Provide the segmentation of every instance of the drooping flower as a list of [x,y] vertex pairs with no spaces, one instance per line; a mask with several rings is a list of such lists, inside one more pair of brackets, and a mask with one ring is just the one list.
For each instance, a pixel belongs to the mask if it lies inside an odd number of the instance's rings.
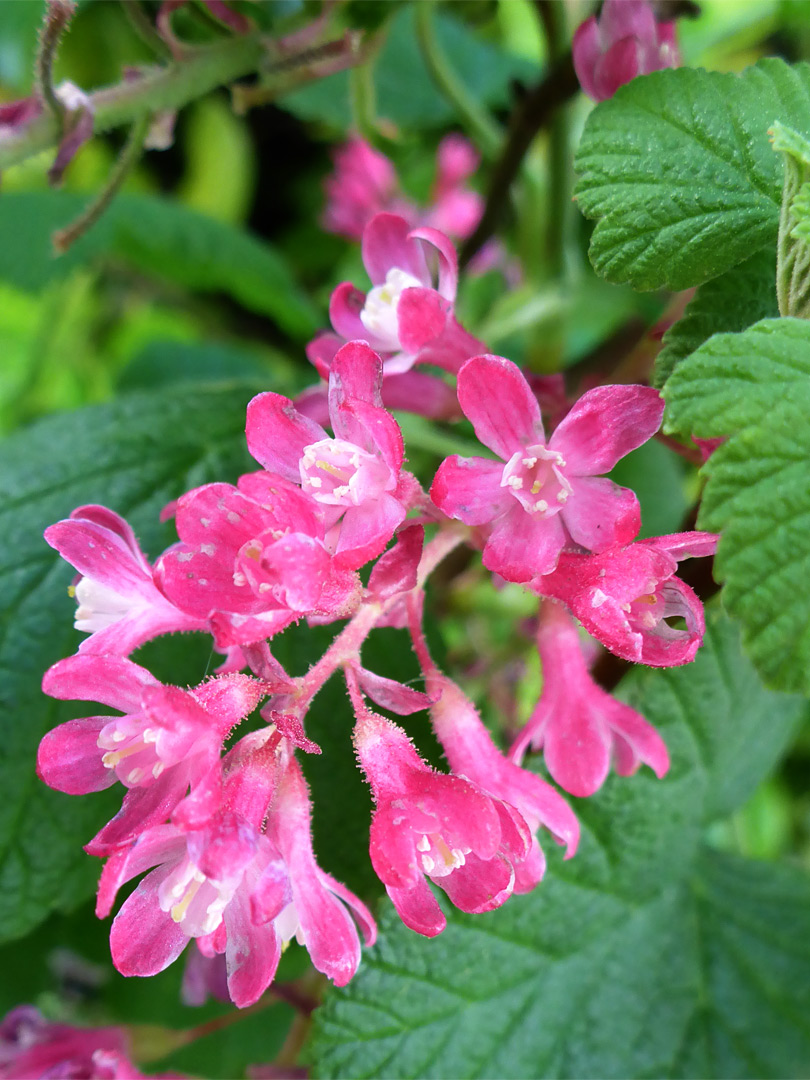
[[378,355],[364,343],[355,341],[340,350],[331,368],[329,386],[329,414],[335,437],[330,437],[321,426],[299,413],[288,398],[271,392],[260,394],[248,405],[246,432],[249,451],[265,468],[292,483],[296,481],[318,510],[326,530],[326,543],[341,568],[357,569],[381,553],[404,518],[417,487],[409,474],[402,472],[404,449],[400,428],[381,403],[382,364]]
[[360,922],[368,942],[372,944],[376,927],[368,910],[350,891],[319,869],[312,855],[309,800],[303,778],[287,743],[273,732],[248,735],[226,757],[223,808],[204,828],[184,832],[171,824],[148,829],[132,846],[113,855],[106,864],[100,881],[97,914],[107,915],[122,884],[154,866],[119,910],[110,932],[113,963],[125,975],[153,975],[174,961],[193,937],[204,956],[225,955],[229,993],[236,1006],[244,1007],[257,1001],[274,977],[283,946],[294,936],[306,946],[316,967],[341,986],[351,979],[360,960],[358,931],[343,904],[348,904]]
[[566,859],[575,855],[579,838],[579,826],[575,815],[560,794],[539,776],[524,769],[501,753],[495,745],[473,704],[453,681],[435,669],[425,677],[429,694],[436,698],[430,709],[434,729],[453,772],[472,781],[488,794],[514,807],[526,822],[533,835],[531,855],[524,862],[516,865],[515,892],[529,892],[538,884],[545,870],[545,859],[535,834],[540,827],[548,829],[556,840],[566,846]]
[[539,404],[520,369],[510,361],[490,354],[469,359],[458,374],[458,395],[463,412],[472,423],[480,441],[502,459],[449,457],[441,464],[431,488],[431,498],[445,514],[473,526],[487,526],[483,555],[484,566],[510,581],[525,582],[553,570],[563,550],[571,547],[597,552],[631,541],[640,529],[640,508],[635,494],[598,475],[609,471],[621,457],[646,442],[660,426],[664,405],[660,394],[652,388],[630,385],[598,387],[584,394],[559,424],[546,444]]
[[122,711],[122,716],[97,716],[69,721],[48,732],[40,744],[37,765],[39,776],[52,787],[72,795],[105,789],[117,780],[129,789],[121,812],[87,845],[92,854],[104,855],[137,837],[144,828],[164,821],[173,811],[187,824],[203,822],[220,807],[220,747],[231,729],[253,710],[266,692],[261,683],[245,675],[231,675],[214,678],[189,691],[159,683],[147,670],[125,659],[109,656],[77,655],[56,663],[45,673],[43,692],[63,700],[94,700]]
[[78,570],[80,576],[72,589],[78,603],[75,619],[76,629],[90,634],[79,646],[80,653],[127,655],[145,642],[166,633],[207,629],[207,623],[177,608],[156,588],[152,568],[143,554],[132,529],[122,517],[103,506],[90,505],[77,508],[70,517],[47,528],[44,535],[47,542]]
[[572,47],[574,67],[583,90],[596,102],[612,97],[619,87],[639,75],[677,66],[680,62],[675,33],[675,22],[657,21],[651,4],[646,0],[605,0],[599,17],[591,16],[580,25],[574,35]]
[[11,1010],[0,1022],[0,1079],[5,1080],[45,1080],[51,1078],[94,1080],[138,1080],[144,1076],[129,1060],[131,1051],[126,1030],[118,1027],[96,1028],[81,1028],[49,1021],[34,1006],[24,1005]]
[[651,724],[635,710],[613,698],[592,679],[580,646],[578,631],[563,606],[548,600],[542,609],[537,639],[543,674],[542,694],[535,710],[509,753],[515,762],[521,762],[527,749],[543,750],[545,764],[554,780],[577,798],[590,796],[602,786],[612,762],[617,773],[622,776],[632,775],[643,762],[661,778],[669,769],[669,756],[662,738]]
[[[718,538],[715,534],[687,532],[648,539],[591,556],[568,554],[562,556],[554,573],[536,579],[531,587],[540,594],[563,601],[587,630],[612,652],[629,661],[660,667],[684,664],[693,660],[705,633],[703,607],[698,597],[676,574],[678,562],[686,558],[713,555]],[[669,619],[684,619],[685,627],[670,625]]]
[[357,721],[353,737],[360,765],[371,787],[375,803],[370,832],[370,857],[374,868],[405,925],[428,937],[442,932],[447,922],[425,879],[440,885],[454,904],[465,912],[484,912],[500,906],[511,896],[515,882],[515,866],[524,863],[531,851],[531,836],[527,824],[512,806],[492,798],[464,777],[437,773],[422,760],[402,728],[367,709],[356,691],[353,696]]

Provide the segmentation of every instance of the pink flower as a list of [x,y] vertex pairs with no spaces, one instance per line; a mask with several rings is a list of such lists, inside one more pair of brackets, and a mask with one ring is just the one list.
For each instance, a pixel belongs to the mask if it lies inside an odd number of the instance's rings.
[[268,639],[305,614],[318,613],[333,619],[349,613],[359,599],[360,585],[356,573],[338,566],[324,544],[324,526],[317,504],[294,483],[264,471],[240,477],[237,487],[222,483],[210,484],[183,495],[177,503],[176,524],[181,541],[162,555],[156,565],[156,579],[169,600],[191,615],[203,619],[220,647],[250,644]]
[[113,922],[111,937],[112,960],[122,974],[149,976],[172,964],[193,937],[205,956],[225,955],[230,997],[240,1008],[256,1002],[274,977],[283,946],[294,936],[306,946],[315,966],[340,986],[349,981],[359,964],[360,946],[356,928],[343,904],[348,904],[358,918],[369,944],[374,942],[375,924],[367,909],[352,893],[318,868],[312,852],[309,801],[303,778],[287,744],[277,734],[257,733],[239,743],[227,757],[223,809],[202,829],[183,831],[170,824],[148,829],[132,846],[108,859],[100,881],[97,914],[107,915],[121,884],[154,866],[126,901]]
[[[688,532],[649,539],[591,556],[568,554],[562,556],[554,573],[536,579],[531,585],[539,594],[563,601],[588,631],[611,651],[627,660],[657,667],[680,665],[692,661],[702,641],[705,627],[702,604],[693,591],[675,575],[680,559],[713,555],[718,539],[713,533]],[[671,618],[683,618],[687,628],[673,627],[666,621]]]
[[[473,782],[488,794],[515,808],[526,822],[533,834],[542,826],[550,831],[558,842],[566,845],[566,859],[575,855],[579,839],[579,826],[575,815],[562,797],[540,777],[523,769],[507,758],[497,749],[473,704],[455,683],[434,668],[425,675],[428,694],[436,698],[430,709],[434,729],[453,772]],[[545,860],[537,838],[533,835],[531,853],[524,862],[516,865],[515,892],[530,892],[542,878],[545,868]]]
[[483,553],[484,566],[511,581],[524,582],[553,570],[563,550],[574,545],[597,553],[632,540],[640,528],[640,510],[635,494],[596,474],[608,472],[622,457],[648,440],[660,426],[664,404],[659,392],[647,387],[620,385],[595,388],[584,394],[560,423],[546,444],[539,404],[521,370],[510,361],[490,354],[469,359],[458,374],[458,395],[463,412],[472,423],[479,440],[502,459],[449,457],[441,464],[431,488],[431,498],[444,513],[473,526],[488,526]]
[[453,133],[444,138],[438,146],[436,175],[428,206],[421,209],[402,194],[394,167],[387,157],[356,136],[337,149],[334,155],[335,170],[324,183],[327,200],[322,222],[325,229],[351,240],[361,239],[366,224],[379,212],[391,212],[402,216],[411,227],[426,225],[436,228],[459,240],[471,234],[481,217],[483,201],[480,195],[465,185],[477,169],[481,159],[472,144],[461,135]]
[[[328,201],[321,222],[326,231],[354,240],[360,239],[367,223],[378,212],[394,209],[397,198],[398,182],[395,170],[390,160],[357,136],[336,149],[334,156],[334,172],[323,182]],[[397,211],[409,216],[410,206],[401,200]]]
[[357,721],[353,737],[360,764],[371,787],[376,806],[371,824],[370,861],[404,923],[425,936],[436,936],[447,923],[424,877],[440,885],[457,907],[466,912],[484,912],[500,906],[511,896],[515,882],[515,865],[524,862],[532,849],[528,826],[514,808],[492,798],[463,777],[438,774],[422,761],[404,731],[392,722],[367,710],[358,694],[353,694]]
[[669,757],[665,744],[655,729],[635,710],[617,701],[591,679],[580,645],[577,629],[561,605],[549,600],[543,605],[537,641],[542,664],[543,684],[541,697],[531,717],[510,751],[510,758],[520,763],[529,745],[534,750],[543,750],[545,763],[553,779],[568,792],[578,797],[589,797],[603,785],[613,757],[615,771],[622,776],[632,775],[643,762],[661,778],[669,769]]
[[340,566],[355,570],[381,553],[406,515],[414,485],[408,474],[402,474],[404,451],[402,436],[395,419],[383,408],[380,393],[382,382],[381,359],[363,342],[353,342],[340,350],[331,369],[329,387],[329,410],[334,437],[330,437],[320,425],[298,413],[288,398],[269,392],[258,395],[248,406],[246,433],[249,451],[264,467],[289,482],[297,482],[319,512],[326,529],[326,544]]
[[[429,363],[455,373],[466,358],[481,350],[481,344],[459,325],[453,314],[458,275],[456,251],[446,236],[434,228],[422,227],[411,230],[405,219],[390,213],[380,213],[365,227],[362,244],[363,262],[373,284],[367,295],[347,281],[335,288],[330,303],[330,318],[337,337],[316,338],[318,356],[309,349],[310,357],[322,371],[330,367],[330,356],[339,340],[352,341],[363,340],[384,357],[386,376],[408,372],[415,363]],[[438,261],[438,279],[435,287],[427,257]]]
[[[174,811],[184,823],[200,823],[218,809],[220,797],[220,748],[229,731],[254,709],[266,692],[262,684],[245,675],[229,675],[212,679],[189,691],[161,684],[145,669],[123,658],[79,655],[58,662],[44,675],[43,691],[57,698],[94,700],[122,711],[123,717],[100,716],[68,721],[49,732],[40,743],[37,766],[39,775],[49,786],[73,795],[105,789],[117,780],[129,789],[122,810],[87,846],[91,853],[105,855],[118,846],[132,841],[144,828],[162,821]],[[178,809],[190,785],[192,793]]]
[[174,606],[156,587],[152,569],[140,548],[131,527],[116,513],[102,506],[90,505],[77,508],[68,518],[45,529],[45,540],[79,571],[80,576],[72,589],[78,603],[75,619],[75,628],[91,634],[80,646],[80,653],[127,655],[148,640],[165,633],[206,629],[205,621],[191,616]]
[[678,66],[680,60],[676,43],[674,22],[657,22],[652,6],[647,0],[605,0],[599,18],[592,16],[584,21],[575,32],[572,46],[574,66],[582,88],[594,100],[601,101],[613,96],[617,89],[637,76],[659,70]]
[[0,1079],[7,1080],[81,1077],[87,1080],[136,1080],[144,1075],[129,1061],[130,1049],[128,1036],[123,1028],[79,1028],[46,1020],[35,1007],[24,1005],[13,1009],[0,1022]]

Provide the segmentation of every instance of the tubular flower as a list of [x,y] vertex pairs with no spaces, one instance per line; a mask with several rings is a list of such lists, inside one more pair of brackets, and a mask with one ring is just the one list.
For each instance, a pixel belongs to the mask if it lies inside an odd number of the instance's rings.
[[371,787],[376,807],[370,826],[370,859],[405,925],[422,934],[435,937],[447,923],[424,877],[440,885],[454,904],[465,912],[484,912],[500,906],[511,896],[515,882],[515,864],[522,864],[530,854],[531,836],[527,825],[514,808],[493,798],[465,778],[439,774],[423,762],[402,728],[356,704],[357,722],[353,736],[360,764]]
[[23,1005],[12,1010],[0,1022],[0,1079],[7,1080],[24,1077],[33,1080],[52,1078],[85,1078],[89,1080],[137,1080],[144,1075],[129,1061],[130,1049],[128,1036],[124,1028],[81,1028],[49,1021],[33,1006]]
[[572,46],[574,66],[582,88],[594,101],[602,101],[613,96],[617,89],[637,76],[678,65],[680,61],[676,40],[674,22],[658,22],[649,0],[605,0],[600,16],[591,16],[580,25],[575,33]]
[[382,382],[382,362],[375,352],[362,342],[353,342],[339,350],[329,376],[329,412],[334,435],[331,439],[321,426],[299,413],[286,397],[270,392],[258,395],[248,406],[246,432],[249,451],[264,467],[290,483],[297,482],[317,510],[326,530],[326,544],[339,566],[355,570],[381,553],[404,518],[416,486],[410,475],[402,472],[404,449],[401,432],[394,418],[383,408],[380,393]]
[[[497,749],[473,704],[453,681],[434,669],[425,676],[428,693],[436,699],[430,709],[434,729],[453,772],[472,781],[488,794],[514,807],[520,814],[534,835],[541,826],[549,830],[556,840],[566,846],[566,859],[575,855],[579,839],[579,825],[570,807],[554,788],[537,775],[521,768]],[[524,862],[516,866],[515,892],[530,892],[542,878],[545,868],[545,859],[537,839],[533,834],[531,852]]]
[[606,778],[612,759],[617,773],[623,776],[632,775],[643,762],[660,778],[669,770],[669,757],[665,744],[655,729],[635,710],[617,701],[591,679],[580,645],[577,629],[563,607],[553,600],[543,605],[537,639],[543,674],[543,689],[538,705],[510,751],[510,758],[520,763],[528,748],[543,750],[545,763],[554,780],[575,797],[588,797],[599,789]]
[[[135,838],[143,828],[161,822],[174,811],[186,823],[204,821],[220,807],[220,749],[229,731],[254,709],[266,692],[261,682],[244,675],[229,675],[212,679],[189,691],[159,683],[147,670],[123,658],[79,655],[58,662],[44,675],[43,692],[61,699],[93,699],[123,712],[123,717],[100,716],[68,721],[49,732],[40,743],[37,766],[40,777],[53,788],[75,795],[104,789],[119,779],[129,790],[120,812],[87,847],[94,854],[104,855]],[[178,810],[190,786],[191,793]]]
[[449,457],[440,466],[431,489],[432,500],[445,514],[474,526],[487,526],[483,555],[484,566],[510,581],[525,582],[554,570],[562,550],[572,547],[597,552],[631,541],[640,529],[640,508],[635,494],[598,475],[611,470],[619,459],[648,440],[660,426],[664,405],[659,392],[647,387],[621,385],[596,388],[584,394],[563,419],[546,444],[539,404],[526,379],[515,364],[498,356],[482,355],[467,361],[458,375],[458,395],[462,410],[473,425],[479,440],[502,459]]
[[113,855],[106,864],[100,881],[97,914],[108,915],[121,884],[155,866],[127,899],[112,924],[111,947],[114,964],[125,975],[153,975],[174,961],[193,937],[204,956],[225,955],[229,996],[239,1008],[254,1003],[273,980],[283,947],[294,935],[307,946],[315,966],[341,985],[350,979],[359,963],[360,949],[357,932],[343,905],[348,904],[356,914],[370,943],[376,930],[370,913],[354,895],[319,869],[313,858],[309,833],[309,804],[302,776],[284,740],[263,734],[248,737],[225,758],[224,808],[202,828],[184,831],[171,824],[147,829],[132,846]]
[[[565,554],[554,573],[534,580],[531,587],[540,594],[563,601],[588,631],[612,652],[629,661],[657,667],[674,666],[690,662],[694,657],[706,632],[702,603],[692,590],[676,576],[677,564],[681,559],[713,555],[718,537],[712,533],[688,532],[649,539],[591,556]],[[667,620],[673,618],[684,619],[685,628],[671,625]]]
[[47,542],[78,570],[80,575],[72,589],[78,603],[75,619],[75,628],[91,635],[80,644],[80,651],[96,654],[111,653],[125,656],[147,641],[165,633],[207,629],[207,623],[177,608],[156,587],[153,572],[127,522],[116,513],[102,506],[89,505],[76,508],[70,517],[47,528],[44,535]]

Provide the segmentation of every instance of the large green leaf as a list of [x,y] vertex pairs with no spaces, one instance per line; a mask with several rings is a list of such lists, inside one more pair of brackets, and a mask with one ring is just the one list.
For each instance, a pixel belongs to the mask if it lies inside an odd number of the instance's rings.
[[284,331],[304,341],[320,324],[317,310],[293,279],[292,272],[277,250],[250,233],[166,199],[151,196],[122,194],[96,225],[63,256],[54,257],[51,234],[75,218],[87,202],[87,198],[64,192],[5,193],[0,201],[0,279],[27,290],[37,290],[55,277],[100,256],[123,259],[144,271],[201,292],[223,292],[250,310],[271,317]]
[[344,990],[332,991],[318,1014],[310,1054],[319,1077],[503,1077],[780,1076],[801,1073],[810,1053],[810,1027],[803,1013],[810,1001],[810,884],[804,875],[702,850],[700,838],[703,823],[738,806],[779,754],[804,706],[800,701],[765,691],[739,651],[736,632],[728,622],[715,620],[695,664],[682,670],[633,672],[626,694],[664,733],[673,757],[672,771],[663,782],[646,775],[610,781],[599,795],[577,804],[585,827],[582,850],[569,864],[553,857],[546,881],[529,897],[513,897],[499,912],[471,917],[449,911],[449,928],[437,940],[427,941],[405,929],[390,911],[382,921],[381,943],[367,954],[358,977]]
[[73,798],[47,789],[35,776],[35,752],[42,734],[60,721],[87,714],[87,706],[53,701],[40,693],[41,675],[50,664],[74,651],[80,637],[72,629],[73,603],[66,592],[73,572],[42,540],[42,530],[83,503],[102,502],[129,517],[151,556],[172,540],[172,529],[157,522],[160,509],[184,490],[212,479],[233,479],[249,465],[244,442],[244,409],[255,388],[244,385],[185,387],[183,393],[137,394],[112,404],[49,418],[7,439],[0,449],[0,578],[4,599],[0,622],[0,726],[3,750],[0,766],[0,941],[19,936],[38,923],[52,909],[67,909],[92,891],[100,864],[82,854],[81,847],[114,811],[117,792]]
[[596,270],[612,282],[629,282],[639,289],[690,287],[720,275],[764,247],[776,245],[784,164],[768,143],[768,130],[776,120],[802,131],[810,128],[810,67],[802,63],[792,68],[777,58],[764,59],[740,76],[687,68],[657,72],[622,86],[613,98],[598,105],[588,119],[575,164],[580,176],[575,195],[585,216],[597,219],[591,246],[591,259]]
[[699,520],[701,527],[722,533],[714,570],[724,583],[723,598],[728,611],[742,622],[746,646],[766,681],[777,688],[810,692],[810,599],[806,590],[810,560],[810,436],[806,419],[810,410],[810,325],[805,320],[785,319],[765,320],[741,334],[718,335],[707,342],[679,366],[666,386],[668,427],[703,437],[731,436],[703,466],[707,479]]
[[761,319],[779,316],[776,295],[776,270],[774,252],[764,249],[719,277],[701,285],[688,305],[684,314],[664,335],[663,348],[656,359],[654,373],[654,384],[661,388],[680,362],[696,350],[714,334],[743,331]]

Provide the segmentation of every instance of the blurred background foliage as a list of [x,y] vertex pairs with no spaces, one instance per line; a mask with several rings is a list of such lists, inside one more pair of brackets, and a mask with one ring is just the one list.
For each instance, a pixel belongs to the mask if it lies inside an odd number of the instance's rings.
[[[122,143],[120,133],[94,138],[79,151],[57,193],[46,182],[51,153],[6,170],[0,195],[0,434],[7,435],[41,417],[147,389],[183,396],[191,385],[240,379],[291,395],[315,381],[303,347],[326,324],[329,294],[341,279],[366,285],[358,248],[324,232],[319,225],[332,152],[351,130],[359,129],[393,160],[407,194],[424,203],[429,194],[438,142],[451,129],[477,137],[433,80],[414,27],[415,6],[395,0],[353,0],[341,9],[343,24],[363,29],[375,42],[368,68],[335,75],[239,116],[224,89],[195,102],[179,114],[171,147],[147,154],[99,225],[62,257],[52,255],[51,232],[70,221],[103,183]],[[587,260],[588,225],[569,204],[553,205],[548,135],[539,136],[526,161],[503,234],[508,250],[524,268],[522,283],[507,285],[499,270],[463,280],[459,306],[461,320],[499,352],[542,373],[571,367],[584,380],[598,350],[630,328],[651,330],[672,298],[609,285],[594,277]],[[294,1012],[274,997],[257,1012],[217,1026],[232,1010],[216,1004],[193,1010],[179,1004],[180,964],[153,980],[123,980],[109,965],[106,927],[86,907],[51,918],[28,937],[0,948],[0,1014],[22,1001],[33,1001],[50,1014],[91,1024],[123,1021],[145,1025],[138,1046],[158,1069],[172,1067],[213,1077],[240,1075],[246,1065],[283,1054]],[[538,664],[525,624],[534,606],[516,585],[496,592],[482,578],[461,568],[444,603],[444,649],[471,691],[514,726],[527,717],[539,690]],[[435,29],[439,47],[471,97],[499,133],[523,88],[537,80],[548,56],[532,0],[458,0],[439,5]],[[764,54],[810,59],[810,3],[805,0],[702,0],[698,12],[678,23],[685,64],[738,71]],[[804,733],[778,774],[731,820],[712,827],[714,845],[760,858],[788,857],[810,867],[810,735]],[[117,80],[124,68],[152,59],[127,18],[124,4],[108,0],[83,0],[58,57],[57,75],[89,89]],[[640,491],[647,535],[680,529],[696,490],[694,473],[659,444],[650,444],[622,462],[617,478]],[[367,804],[344,732],[340,747],[309,766],[316,789],[326,765],[337,770],[347,810],[339,822],[315,821],[349,885],[371,893],[370,870],[348,865],[362,857]],[[27,95],[43,6],[40,0],[1,0],[0,5],[0,102]],[[412,466],[427,475],[458,436],[405,417]],[[301,0],[261,0],[241,5],[268,27],[316,14],[319,5]],[[410,650],[383,634],[384,673],[408,679]],[[566,138],[572,151],[591,104],[581,95],[568,108]],[[183,9],[175,15],[178,32],[190,39],[210,32],[200,11]],[[195,666],[207,660],[187,648],[173,660],[173,681],[195,681]],[[333,687],[319,700],[313,736],[325,743],[330,734],[317,718],[331,716],[342,691]],[[284,959],[278,981],[307,977],[303,951],[293,945]],[[209,1023],[208,1034],[184,1050],[165,1029],[190,1029]],[[285,635],[279,656],[297,672],[305,666],[294,635]],[[562,4],[569,36],[593,5],[572,0]],[[485,192],[492,148],[478,143],[484,160],[475,184]],[[402,673],[392,670],[390,657],[404,656]]]

